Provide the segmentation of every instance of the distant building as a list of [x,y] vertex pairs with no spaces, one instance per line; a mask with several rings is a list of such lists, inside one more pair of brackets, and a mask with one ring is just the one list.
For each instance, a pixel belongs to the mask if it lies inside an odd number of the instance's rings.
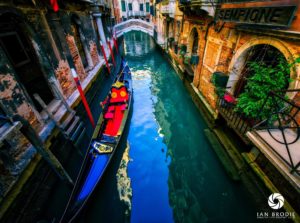
[[141,19],[149,21],[150,17],[150,1],[148,0],[120,0],[121,10],[122,19],[123,21],[131,18]]

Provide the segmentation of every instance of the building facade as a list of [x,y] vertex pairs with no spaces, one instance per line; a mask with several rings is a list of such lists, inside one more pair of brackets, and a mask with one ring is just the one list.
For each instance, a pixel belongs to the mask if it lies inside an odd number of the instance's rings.
[[[299,111],[300,92],[299,79],[300,72],[299,61],[300,49],[299,40],[300,36],[299,23],[299,1],[286,1],[282,0],[266,1],[186,1],[182,0],[175,3],[169,11],[175,12],[175,15],[166,13],[165,6],[170,6],[171,1],[164,1],[157,4],[156,9],[155,25],[157,33],[157,41],[169,55],[175,66],[184,74],[184,78],[190,82],[190,86],[197,101],[201,101],[202,105],[217,123],[226,124],[245,144],[248,149],[239,151],[245,161],[256,171],[258,176],[265,182],[272,182],[266,186],[272,191],[281,191],[298,213],[300,204],[294,200],[293,196],[300,196],[300,179],[299,175],[300,165],[300,159],[296,147],[300,148],[299,133],[300,116]],[[183,14],[176,14],[179,9]]]
[[141,19],[149,21],[150,19],[150,1],[148,0],[122,0],[120,1],[121,9],[120,7],[121,11],[122,20],[124,21],[133,18],[137,19]]
[[[112,36],[113,19],[112,14],[112,1],[57,1],[55,5],[51,5],[49,1],[25,1],[0,1],[0,8],[0,119],[0,154],[1,158],[0,167],[0,190],[1,198],[4,198],[18,181],[20,176],[37,156],[37,152],[30,144],[26,137],[20,133],[21,123],[13,121],[12,117],[17,114],[24,118],[35,130],[47,147],[58,129],[69,126],[69,131],[64,132],[68,135],[73,127],[79,126],[79,119],[73,109],[81,100],[71,73],[71,69],[75,69],[84,91],[88,91],[94,81],[99,75],[105,64],[103,57],[104,51],[108,59],[110,57],[109,44],[113,47]],[[2,216],[4,209],[2,209],[0,216]],[[119,20],[118,15],[114,16]]]

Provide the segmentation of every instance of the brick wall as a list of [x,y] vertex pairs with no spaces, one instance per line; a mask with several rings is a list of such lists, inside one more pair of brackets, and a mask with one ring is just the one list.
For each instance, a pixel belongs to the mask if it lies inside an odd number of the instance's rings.
[[0,74],[0,98],[5,106],[9,111],[12,114],[18,114],[22,116],[38,129],[40,128],[39,124],[34,113],[31,108],[31,107],[26,98],[23,91],[12,74],[8,73],[4,74]]
[[199,86],[200,77],[200,73],[202,68],[203,63],[202,65],[203,54],[204,54],[206,40],[205,39],[205,29],[202,27],[201,31],[198,32],[199,38],[198,46],[198,50],[199,62],[196,68],[195,68],[193,84],[197,87]]
[[83,81],[87,75],[84,69],[84,67],[76,45],[74,37],[68,34],[66,37],[67,43],[70,50],[71,56],[72,56],[75,68],[81,82],[82,81]]
[[66,98],[68,97],[73,93],[76,88],[75,84],[72,77],[71,72],[69,65],[66,60],[60,60],[59,63],[58,68],[55,70],[55,74],[60,84],[63,91],[63,93]]
[[96,43],[94,41],[90,41],[89,43],[90,47],[90,52],[93,64],[95,67],[99,62],[99,56]]
[[200,78],[199,90],[204,96],[210,105],[213,109],[216,109],[216,98],[215,89],[213,85],[210,80],[211,80],[212,72],[211,72],[204,66],[203,65],[202,72]]
[[232,29],[224,27],[219,33],[215,31],[214,27],[211,27],[208,32],[206,43],[204,42],[200,44],[206,46],[203,63],[201,71],[196,74],[200,76],[199,81],[199,89],[214,110],[216,107],[217,96],[215,93],[215,88],[211,81],[211,77],[214,72],[218,71],[228,73],[228,70],[238,38],[238,34]]

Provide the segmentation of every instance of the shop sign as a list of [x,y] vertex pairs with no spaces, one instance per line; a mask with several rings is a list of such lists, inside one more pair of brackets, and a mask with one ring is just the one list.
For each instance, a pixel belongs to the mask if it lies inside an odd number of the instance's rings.
[[272,6],[268,7],[258,7],[236,8],[221,8],[217,10],[216,15],[216,21],[220,20],[226,22],[232,22],[246,24],[251,24],[262,25],[282,27],[289,27],[292,20],[293,20],[295,12],[297,7],[295,6]]

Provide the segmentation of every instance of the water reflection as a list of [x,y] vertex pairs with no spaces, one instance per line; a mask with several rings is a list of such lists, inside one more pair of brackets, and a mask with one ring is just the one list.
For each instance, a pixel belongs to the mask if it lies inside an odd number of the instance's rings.
[[253,222],[255,218],[254,207],[251,199],[241,185],[233,182],[229,179],[207,141],[204,135],[204,131],[207,127],[193,103],[189,95],[175,72],[155,47],[153,40],[146,34],[139,32],[129,32],[125,36],[126,57],[133,73],[134,101],[133,115],[128,138],[131,146],[130,155],[133,161],[129,163],[128,168],[129,176],[132,181],[132,188],[133,192],[131,222],[242,222]]
[[142,67],[132,66],[134,93],[134,99],[133,116],[131,120],[131,124],[128,139],[130,143],[130,157],[133,161],[128,164],[128,174],[132,181],[132,190],[133,192],[132,203],[131,222],[157,222],[158,219],[161,222],[172,222],[172,211],[169,205],[168,192],[168,186],[167,182],[168,178],[168,160],[166,160],[166,153],[167,149],[160,134],[158,133],[159,127],[153,113],[153,99],[149,86],[151,86],[151,71],[144,68],[148,65],[144,64]]
[[127,34],[125,37],[125,53],[127,57],[135,57],[146,56],[153,52],[153,51],[155,48],[155,44],[150,37],[146,34],[142,35],[138,32],[130,32],[130,37],[129,39]]

